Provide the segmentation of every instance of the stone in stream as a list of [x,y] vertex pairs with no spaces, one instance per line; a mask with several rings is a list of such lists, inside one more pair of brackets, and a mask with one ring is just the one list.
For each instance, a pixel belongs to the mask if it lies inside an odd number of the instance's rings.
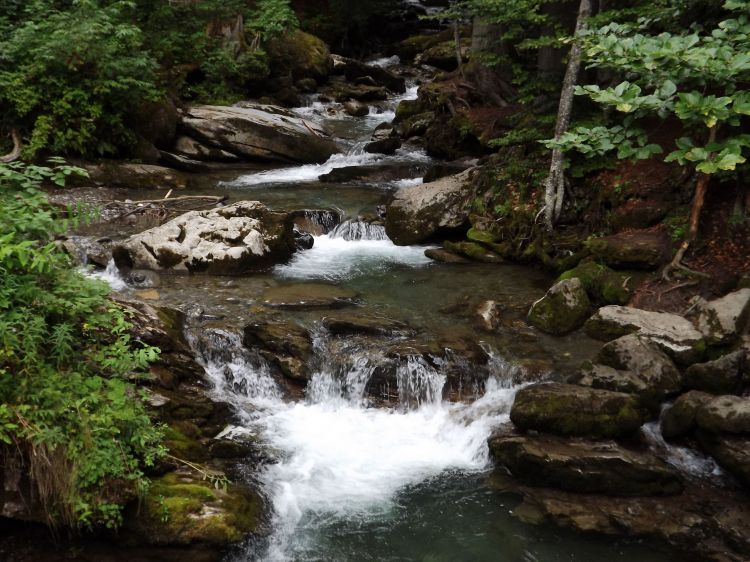
[[401,140],[397,137],[389,137],[387,138],[373,141],[365,145],[364,149],[367,153],[394,155],[398,149],[401,148]]
[[545,296],[534,303],[528,313],[528,323],[545,332],[557,335],[566,334],[582,326],[589,314],[590,304],[587,294],[579,279],[575,278],[558,282],[549,289]]
[[266,306],[273,308],[300,309],[333,308],[341,308],[356,305],[358,295],[354,291],[334,285],[321,283],[305,283],[280,286],[267,289],[261,297],[261,302]]
[[728,344],[745,332],[750,324],[750,288],[746,288],[731,293],[721,298],[707,302],[698,296],[696,302],[698,314],[697,323],[698,328],[704,335],[709,344]]
[[174,148],[175,152],[183,155],[195,160],[221,162],[235,162],[239,160],[238,156],[222,149],[206,145],[188,136],[182,135],[176,139]]
[[424,241],[442,231],[467,229],[471,202],[474,191],[471,185],[474,168],[459,174],[442,178],[434,182],[403,188],[396,192],[392,203],[386,209],[386,231],[390,239],[397,245],[409,245]]
[[601,305],[611,304],[624,305],[630,300],[631,292],[627,287],[629,277],[613,270],[606,266],[592,261],[580,264],[574,268],[561,274],[558,280],[563,280],[573,278],[579,278],[592,302]]
[[499,264],[505,261],[501,256],[483,245],[472,241],[458,241],[460,242],[445,241],[444,246],[445,250],[465,257],[470,260],[485,263],[492,263]]
[[510,434],[506,431],[497,431],[488,441],[491,454],[497,462],[508,469],[512,475],[535,486],[548,487],[582,493],[598,493],[613,496],[646,496],[679,494],[684,488],[678,472],[650,453],[628,449],[612,441],[588,441],[545,435],[520,435]]
[[699,435],[700,446],[705,450],[717,461],[719,465],[740,480],[745,486],[750,487],[750,436],[724,435],[715,435],[702,432]]
[[294,252],[293,224],[290,215],[269,210],[259,202],[246,201],[213,210],[188,212],[162,225],[132,236],[113,248],[114,259],[121,269],[149,269],[157,271],[227,275],[241,274],[255,268],[286,259]]
[[653,342],[680,364],[690,364],[700,359],[705,350],[705,342],[701,333],[695,329],[692,323],[683,317],[675,314],[656,312],[622,306],[613,305],[600,308],[585,324],[585,331],[592,338],[608,341],[627,334],[636,333]]
[[330,62],[333,74],[343,75],[349,80],[354,80],[358,78],[369,77],[373,79],[376,83],[381,84],[390,90],[395,93],[404,93],[406,90],[406,84],[404,78],[398,76],[386,69],[380,67],[369,65],[357,60],[334,54],[330,56]]
[[471,261],[464,257],[455,253],[442,248],[430,248],[424,251],[425,257],[444,263],[468,263]]
[[750,434],[750,397],[741,397],[729,395],[715,397],[705,403],[696,411],[696,423],[702,429],[714,433]]
[[563,436],[584,436],[608,438],[619,437],[634,433],[644,423],[644,414],[640,407],[637,397],[629,394],[560,383],[542,383],[529,386],[518,391],[509,417],[518,428],[526,430],[535,430]]
[[308,330],[291,321],[266,321],[248,325],[244,327],[243,345],[249,348],[258,348],[262,356],[272,363],[276,365],[285,376],[296,381],[307,381],[310,375],[308,366],[312,357],[313,351],[312,339]]
[[715,394],[740,394],[748,384],[748,369],[750,369],[750,362],[747,350],[739,350],[712,361],[691,365],[685,372],[685,387]]
[[183,116],[183,126],[189,134],[204,143],[232,153],[249,160],[309,163],[321,163],[340,151],[334,141],[330,139],[322,129],[300,118],[284,115],[281,108],[274,113],[274,108],[267,106],[241,107],[206,106],[193,106]]
[[413,164],[381,164],[375,164],[348,166],[334,169],[330,173],[323,174],[318,177],[319,181],[329,183],[337,183],[360,182],[376,183],[387,182],[404,179],[409,179],[422,174],[425,167]]
[[348,101],[343,104],[344,111],[349,115],[355,117],[363,117],[369,114],[369,108],[366,104],[356,101]]
[[388,318],[373,314],[364,314],[360,312],[343,312],[323,317],[321,322],[330,333],[337,336],[358,334],[363,335],[412,335],[416,332],[405,323],[391,318]]
[[664,413],[660,421],[660,425],[662,434],[666,439],[673,439],[693,432],[697,428],[696,416],[699,409],[705,404],[713,399],[712,395],[703,392],[695,391],[690,391],[677,398],[674,402]]

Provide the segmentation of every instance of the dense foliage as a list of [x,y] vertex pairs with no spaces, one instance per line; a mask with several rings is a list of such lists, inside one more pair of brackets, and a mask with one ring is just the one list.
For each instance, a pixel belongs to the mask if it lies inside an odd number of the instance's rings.
[[129,323],[123,311],[107,298],[108,286],[82,276],[50,237],[68,229],[72,224],[59,218],[39,187],[44,180],[63,185],[67,176],[81,171],[57,163],[53,168],[19,164],[0,165],[0,442],[5,444],[2,455],[7,466],[15,461],[27,467],[50,521],[82,526],[119,524],[121,504],[148,486],[142,470],[162,454],[160,429],[152,424],[135,389],[129,381],[158,356],[158,349],[131,340]]

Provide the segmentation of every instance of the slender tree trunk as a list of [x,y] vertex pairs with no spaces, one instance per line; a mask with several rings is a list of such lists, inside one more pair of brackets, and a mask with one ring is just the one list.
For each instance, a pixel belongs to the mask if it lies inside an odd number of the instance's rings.
[[463,77],[463,65],[461,49],[461,42],[459,21],[455,20],[453,23],[453,27],[455,46],[458,72]]
[[[555,141],[559,139],[568,129],[571,118],[574,91],[581,63],[582,51],[580,43],[575,39],[571,47],[562,87],[555,130]],[[549,174],[544,184],[545,190],[545,222],[548,229],[552,229],[562,210],[565,188],[564,184],[563,153],[560,149],[555,148],[552,153]],[[580,0],[579,8],[575,31],[576,36],[585,29],[587,19],[591,13],[591,0]]]
[[21,136],[17,129],[12,129],[11,135],[13,142],[13,149],[8,154],[0,156],[0,163],[8,163],[12,162],[16,160],[21,156],[22,148],[22,141]]

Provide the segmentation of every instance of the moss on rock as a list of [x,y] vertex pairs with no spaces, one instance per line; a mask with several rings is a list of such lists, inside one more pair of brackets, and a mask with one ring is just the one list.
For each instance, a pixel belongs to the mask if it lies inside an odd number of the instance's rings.
[[570,332],[582,326],[589,315],[591,304],[580,280],[576,278],[560,281],[550,288],[546,295],[533,304],[528,315],[528,323],[545,332],[558,335]]
[[275,75],[286,74],[291,74],[294,80],[301,80],[310,78],[315,79],[318,83],[322,83],[330,72],[330,52],[325,42],[313,35],[298,30],[271,41],[267,48],[270,60],[270,65]]
[[558,281],[575,278],[579,279],[591,300],[598,304],[615,304],[624,305],[630,300],[631,293],[627,286],[627,276],[614,271],[605,265],[592,262],[585,262],[572,269],[561,274]]

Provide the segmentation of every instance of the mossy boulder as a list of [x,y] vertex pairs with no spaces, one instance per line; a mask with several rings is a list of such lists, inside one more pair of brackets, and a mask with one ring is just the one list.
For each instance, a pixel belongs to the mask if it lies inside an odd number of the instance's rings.
[[417,99],[412,100],[404,100],[399,103],[396,108],[395,113],[394,123],[404,122],[408,119],[425,112],[426,110],[421,101]]
[[713,399],[712,395],[703,392],[695,391],[689,391],[676,399],[673,404],[667,409],[662,417],[660,424],[662,433],[665,438],[670,439],[682,436],[692,432],[697,428],[696,415],[701,407],[708,402]]
[[579,279],[575,278],[558,282],[552,286],[544,297],[535,302],[530,309],[528,316],[528,323],[545,332],[557,335],[568,333],[582,326],[588,316],[591,307],[588,296]]
[[631,297],[631,292],[627,287],[627,276],[613,270],[605,265],[592,262],[581,263],[576,267],[561,274],[558,281],[576,278],[580,280],[592,302],[602,305],[609,304],[625,305]]
[[644,422],[644,413],[639,406],[637,397],[629,394],[560,383],[543,383],[531,385],[518,391],[510,415],[512,422],[519,428],[525,430],[535,430],[563,436],[585,436],[606,438],[619,437],[634,433]]
[[307,79],[313,79],[320,83],[324,82],[331,70],[330,51],[325,42],[315,36],[300,30],[295,30],[270,41],[267,47],[269,57],[270,67],[275,75],[290,74],[295,81]]
[[724,394],[740,394],[750,381],[750,371],[749,373],[750,363],[747,350],[739,350],[712,361],[692,365],[685,371],[685,385],[689,388],[719,395]]
[[215,486],[210,479],[203,479],[200,475],[185,471],[170,473],[152,482],[149,491],[138,506],[126,515],[126,528],[135,532],[139,542],[156,545],[178,545],[209,544],[221,547],[241,542],[251,535],[262,533],[265,508],[264,502],[259,494],[248,488],[232,484]]
[[[452,39],[432,46],[416,56],[415,61],[418,64],[425,64],[449,72],[456,70],[458,66],[455,41]],[[460,42],[460,50],[462,62],[467,62],[469,58],[470,39],[462,39]]]
[[465,257],[471,260],[486,263],[503,263],[504,261],[501,256],[477,242],[467,241],[454,242],[446,241],[443,248],[448,251]]
[[586,245],[595,257],[609,266],[649,270],[658,268],[670,259],[672,244],[669,235],[663,230],[639,230],[620,233],[601,238],[591,238],[586,241]]

